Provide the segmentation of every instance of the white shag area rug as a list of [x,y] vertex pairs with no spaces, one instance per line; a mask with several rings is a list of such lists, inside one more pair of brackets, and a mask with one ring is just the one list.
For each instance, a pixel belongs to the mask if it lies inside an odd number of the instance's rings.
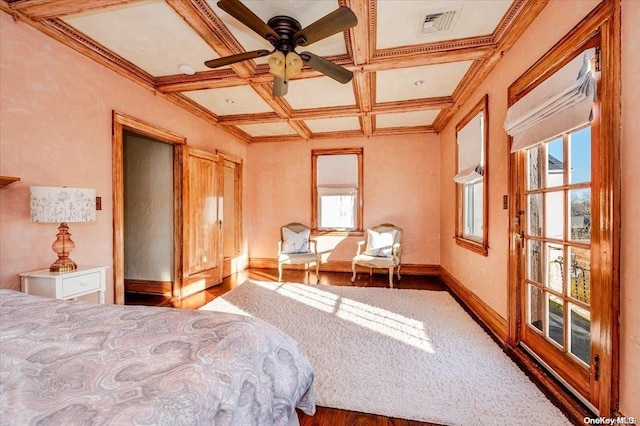
[[451,425],[569,425],[568,420],[503,352],[491,338],[459,305],[448,293],[436,291],[293,284],[255,281],[249,281],[199,309],[238,313],[258,317],[278,327],[297,340],[308,356],[315,371],[316,405],[408,419]]

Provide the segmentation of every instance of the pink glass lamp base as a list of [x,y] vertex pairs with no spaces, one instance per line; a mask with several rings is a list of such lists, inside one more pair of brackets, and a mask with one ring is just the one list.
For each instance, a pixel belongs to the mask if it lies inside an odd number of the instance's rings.
[[70,252],[75,248],[75,244],[71,239],[71,234],[69,234],[69,228],[66,223],[62,223],[58,228],[57,238],[52,245],[52,250],[58,255],[58,259],[50,266],[50,272],[62,272],[77,270],[77,265],[69,257]]

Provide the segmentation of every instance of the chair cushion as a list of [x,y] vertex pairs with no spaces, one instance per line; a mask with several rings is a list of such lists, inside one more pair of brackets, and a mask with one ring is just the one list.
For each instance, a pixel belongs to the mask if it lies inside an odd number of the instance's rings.
[[304,230],[297,233],[287,228],[283,228],[283,238],[282,253],[288,254],[295,253],[309,253],[309,242],[310,230]]
[[391,257],[392,253],[392,247],[395,240],[396,233],[395,229],[385,232],[381,232],[379,233],[373,230],[369,229],[367,231],[367,245],[364,254],[377,257]]
[[287,263],[292,264],[297,263],[297,264],[317,262],[319,257],[317,254],[311,252],[307,253],[303,253],[295,254],[297,253],[285,254],[280,254],[278,257],[278,263]]
[[399,259],[391,257],[382,257],[372,256],[364,254],[359,255],[354,257],[351,263],[378,268],[386,268],[398,266],[399,265],[395,262]]

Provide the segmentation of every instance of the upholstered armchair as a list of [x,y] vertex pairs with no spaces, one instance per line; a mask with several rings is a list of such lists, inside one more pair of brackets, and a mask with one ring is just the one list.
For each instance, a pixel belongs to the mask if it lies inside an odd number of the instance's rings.
[[317,245],[316,241],[310,239],[310,228],[303,224],[294,222],[281,227],[281,239],[278,243],[278,282],[282,281],[283,264],[304,264],[307,271],[310,265],[315,264],[315,269],[316,277],[319,277],[320,256],[317,251]]
[[385,223],[366,230],[366,241],[359,241],[357,247],[357,253],[352,262],[352,268],[353,274],[351,282],[354,282],[356,277],[356,265],[368,267],[371,275],[373,268],[384,268],[389,270],[389,280],[390,288],[393,288],[393,273],[395,268],[397,272],[397,279],[400,280],[401,255],[403,232],[402,228],[389,223]]

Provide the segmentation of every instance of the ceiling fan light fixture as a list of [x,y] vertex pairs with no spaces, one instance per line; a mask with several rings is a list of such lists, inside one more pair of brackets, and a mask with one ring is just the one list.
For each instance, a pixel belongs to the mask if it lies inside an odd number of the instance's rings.
[[284,53],[280,51],[276,51],[270,56],[268,61],[269,67],[269,73],[276,77],[280,78],[285,79],[285,70],[286,62]]
[[300,56],[294,52],[289,52],[286,56],[286,79],[297,76],[302,73],[302,68],[304,64]]

